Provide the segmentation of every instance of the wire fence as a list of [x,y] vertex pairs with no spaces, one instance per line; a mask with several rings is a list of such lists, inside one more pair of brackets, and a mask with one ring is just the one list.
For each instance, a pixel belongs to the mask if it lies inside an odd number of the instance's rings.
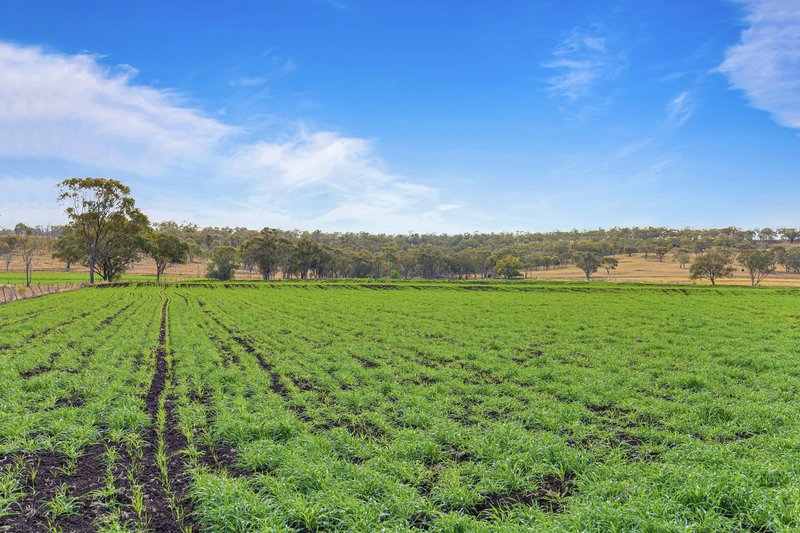
[[62,292],[72,291],[89,286],[89,283],[58,283],[54,284],[35,284],[28,287],[24,285],[0,285],[0,304],[10,303],[10,302]]

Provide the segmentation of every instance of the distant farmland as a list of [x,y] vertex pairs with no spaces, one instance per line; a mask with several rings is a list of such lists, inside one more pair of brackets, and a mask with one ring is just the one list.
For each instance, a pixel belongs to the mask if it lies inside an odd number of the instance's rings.
[[[602,268],[592,276],[592,281],[631,282],[702,285],[710,283],[706,280],[689,280],[689,268],[680,268],[679,264],[673,261],[673,254],[669,254],[660,262],[653,255],[646,259],[642,254],[624,255],[615,256],[619,262],[618,268],[608,273]],[[45,283],[84,282],[88,280],[88,272],[85,267],[73,265],[71,273],[63,272],[64,264],[50,258],[44,254],[39,254],[34,264],[33,284]],[[566,281],[585,281],[585,274],[573,265],[543,270],[531,270],[524,274],[528,279]],[[172,280],[187,280],[204,278],[208,261],[196,260],[190,264],[174,266],[167,270],[164,278]],[[144,258],[132,266],[121,279],[131,281],[155,280],[155,266],[150,258]],[[800,286],[800,274],[780,269],[762,281],[762,285],[777,286]],[[25,279],[22,265],[18,262],[12,262],[9,273],[0,271],[0,284],[24,284]],[[717,284],[750,286],[750,278],[740,267],[734,270],[732,277],[718,280]],[[236,280],[258,281],[261,277],[258,272],[239,269],[236,273]]]
[[518,281],[501,283],[366,282],[140,285],[88,289],[0,306],[0,525],[11,531],[190,531],[658,531],[796,531],[800,524],[800,289],[649,286]]

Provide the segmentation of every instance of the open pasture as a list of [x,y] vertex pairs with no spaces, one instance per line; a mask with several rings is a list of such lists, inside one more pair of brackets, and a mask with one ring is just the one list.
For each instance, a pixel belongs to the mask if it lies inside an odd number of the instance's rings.
[[135,286],[83,290],[0,306],[0,526],[9,531],[416,531],[796,531],[800,524],[800,290],[553,283],[280,283]]

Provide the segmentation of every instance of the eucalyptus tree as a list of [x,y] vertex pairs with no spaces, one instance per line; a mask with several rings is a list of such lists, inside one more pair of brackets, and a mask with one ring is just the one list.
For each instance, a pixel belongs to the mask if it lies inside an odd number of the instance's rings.
[[66,272],[69,272],[73,263],[77,263],[84,257],[85,251],[84,244],[77,234],[75,226],[67,226],[62,231],[61,236],[54,242],[54,251],[51,257],[64,261]]
[[610,274],[611,270],[615,270],[619,264],[618,260],[612,257],[603,257],[600,262],[600,266],[606,270],[607,274]]
[[690,279],[709,279],[712,285],[716,285],[716,280],[723,277],[731,277],[733,272],[730,255],[726,252],[721,250],[712,249],[696,257],[690,268]]
[[16,241],[16,249],[22,259],[25,270],[25,275],[26,287],[30,286],[32,281],[33,265],[32,265],[37,245],[37,239],[33,234],[33,229],[21,223],[15,227]]
[[185,264],[188,258],[189,245],[177,236],[159,231],[154,231],[147,235],[145,239],[145,251],[154,261],[156,265],[157,282],[159,282],[165,271],[169,266],[177,264]]
[[573,254],[573,260],[576,266],[584,272],[587,281],[589,281],[592,274],[596,272],[601,265],[602,257],[599,253],[590,251],[578,251]]
[[675,254],[673,258],[673,262],[679,263],[680,269],[684,269],[686,265],[690,263],[692,257],[685,251],[682,250]]
[[669,247],[665,245],[661,244],[656,246],[653,251],[657,258],[659,262],[662,262],[664,257],[669,251]]
[[210,263],[207,269],[207,276],[210,278],[224,281],[233,279],[236,270],[240,265],[239,254],[235,248],[228,246],[221,246],[213,249]]
[[10,235],[0,239],[0,257],[5,264],[5,271],[8,272],[10,264],[13,259],[16,248],[17,238],[15,235]]
[[520,259],[510,254],[507,254],[498,260],[494,268],[494,272],[498,277],[502,277],[509,279],[519,276],[523,273],[521,272],[522,264]]
[[769,275],[775,272],[776,254],[771,250],[763,250],[749,249],[741,252],[738,256],[738,260],[741,265],[745,267],[751,279],[751,286],[759,285],[762,280]]
[[290,242],[280,235],[279,231],[271,228],[264,228],[254,237],[243,245],[241,249],[243,259],[256,265],[258,268],[263,280],[267,280],[272,279],[286,259],[289,252]]
[[800,248],[792,248],[783,253],[782,263],[788,272],[800,273]]
[[125,269],[128,263],[137,257],[140,242],[136,242],[139,233],[147,228],[147,219],[136,207],[129,187],[117,180],[111,179],[87,177],[66,179],[58,185],[59,191],[58,202],[67,205],[65,212],[70,220],[70,225],[74,230],[74,236],[80,239],[84,246],[86,263],[89,268],[90,283],[94,283],[95,273],[104,272],[103,276],[108,280],[113,279],[115,273]]
[[797,230],[799,229],[782,227],[777,229],[778,233],[785,239],[789,240],[789,242],[793,244],[796,239],[800,236],[800,231]]

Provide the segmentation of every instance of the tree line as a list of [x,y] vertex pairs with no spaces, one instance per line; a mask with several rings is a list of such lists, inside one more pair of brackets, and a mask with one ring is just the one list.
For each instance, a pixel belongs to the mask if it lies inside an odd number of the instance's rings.
[[200,227],[194,224],[169,221],[153,223],[137,208],[129,188],[118,180],[98,178],[72,178],[58,184],[58,201],[64,206],[69,224],[36,229],[20,223],[11,230],[0,230],[0,256],[8,266],[14,254],[18,254],[29,271],[36,246],[56,238],[51,254],[69,265],[80,263],[89,269],[92,284],[96,275],[108,282],[115,280],[144,255],[155,260],[158,280],[170,266],[199,259],[209,261],[207,276],[217,279],[230,279],[240,267],[265,279],[284,278],[430,278],[519,277],[524,271],[552,269],[574,264],[584,272],[587,280],[602,267],[608,274],[619,265],[613,256],[638,254],[662,262],[668,255],[683,268],[689,266],[689,278],[708,278],[712,283],[732,273],[734,260],[748,271],[754,286],[782,265],[787,271],[800,272],[800,248],[784,246],[800,238],[800,230],[789,227],[752,229],[732,227],[709,229],[650,227],[616,228],[579,231],[436,234],[411,233],[398,235],[288,230],[265,228],[259,231],[241,227]]

